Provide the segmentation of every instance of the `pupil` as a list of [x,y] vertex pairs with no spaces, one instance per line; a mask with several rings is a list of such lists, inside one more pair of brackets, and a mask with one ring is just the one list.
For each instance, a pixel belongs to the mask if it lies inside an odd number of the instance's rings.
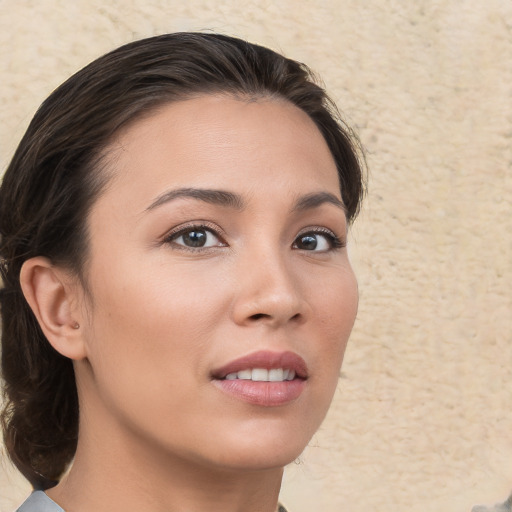
[[310,235],[306,235],[306,236],[301,237],[301,247],[304,249],[310,250],[314,250],[317,246],[317,240],[315,236]]
[[203,231],[191,231],[184,236],[185,245],[193,247],[201,247],[205,244],[206,238],[206,233]]

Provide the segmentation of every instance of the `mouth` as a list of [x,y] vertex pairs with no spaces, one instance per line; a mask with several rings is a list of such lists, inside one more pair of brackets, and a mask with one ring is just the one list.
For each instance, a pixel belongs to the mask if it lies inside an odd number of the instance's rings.
[[283,352],[259,351],[229,362],[224,366],[212,372],[212,378],[219,380],[250,380],[256,382],[276,382],[291,381],[295,379],[307,380],[308,376],[308,369],[305,360],[294,352],[289,351]]
[[254,368],[250,369],[246,369],[227,374],[224,378],[226,380],[250,380],[256,382],[280,382],[293,380],[296,376],[295,370],[287,368],[286,369],[280,368],[267,369],[265,368]]
[[297,399],[304,389],[308,376],[308,370],[304,359],[292,352],[282,352],[260,351],[230,362],[226,365],[212,372],[212,381],[215,386],[231,396],[254,405],[265,406],[276,406],[285,405]]

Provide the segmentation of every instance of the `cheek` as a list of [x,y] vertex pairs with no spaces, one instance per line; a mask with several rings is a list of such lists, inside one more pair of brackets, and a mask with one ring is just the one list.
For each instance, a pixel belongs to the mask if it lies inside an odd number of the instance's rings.
[[157,259],[150,265],[119,265],[109,273],[100,273],[92,285],[94,306],[89,324],[90,331],[89,344],[91,365],[105,376],[106,382],[110,379],[109,374],[131,376],[131,381],[137,380],[135,372],[143,373],[156,388],[169,385],[170,380],[180,378],[183,384],[194,378],[205,365],[203,357],[214,333],[214,328],[223,307],[224,297],[216,285],[209,287],[207,300],[204,291],[204,281],[177,264],[172,266],[160,264]]
[[[157,276],[149,277],[146,271],[143,279],[133,274],[122,279],[115,275],[104,276],[103,287],[96,286],[95,302],[89,327],[88,345],[89,351],[88,357],[93,374],[93,386],[94,392],[112,416],[131,425],[139,425],[142,417],[152,424],[159,418],[164,425],[172,425],[176,428],[173,411],[186,409],[188,405],[184,400],[189,390],[197,388],[198,376],[206,328],[196,319],[201,317],[201,305],[196,295],[174,292],[165,287],[166,280]],[[198,314],[191,315],[189,311],[194,311]]]
[[331,378],[331,386],[337,382],[340,368],[347,343],[356,317],[358,306],[358,295],[357,282],[352,271],[349,266],[333,276],[328,285],[321,292],[317,293],[316,324],[321,334],[322,348],[318,350],[318,361],[325,371]]

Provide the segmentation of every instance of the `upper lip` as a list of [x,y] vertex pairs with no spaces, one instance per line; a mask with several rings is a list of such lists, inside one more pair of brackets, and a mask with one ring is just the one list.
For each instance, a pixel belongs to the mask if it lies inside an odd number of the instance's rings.
[[248,369],[257,368],[273,369],[280,368],[294,370],[297,376],[305,380],[308,375],[308,371],[306,363],[302,357],[295,353],[290,351],[281,352],[265,351],[258,351],[236,359],[217,369],[212,372],[213,379],[223,379],[229,374]]

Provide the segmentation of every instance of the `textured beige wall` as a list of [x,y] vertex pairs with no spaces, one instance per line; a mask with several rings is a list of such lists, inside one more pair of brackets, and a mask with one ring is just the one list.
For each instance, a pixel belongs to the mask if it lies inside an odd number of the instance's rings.
[[[370,192],[364,212],[353,231],[351,254],[359,277],[361,297],[360,310],[332,411],[298,465],[291,465],[283,490],[284,500],[294,512],[385,511],[439,511],[468,512],[475,503],[491,503],[504,499],[512,487],[512,4],[509,0],[367,0],[187,0],[0,0],[0,167],[3,171],[35,108],[64,78],[103,52],[132,39],[167,31],[213,29],[263,43],[315,67],[348,119],[357,129],[369,152]],[[9,512],[28,490],[3,461],[0,467],[0,511]]]

